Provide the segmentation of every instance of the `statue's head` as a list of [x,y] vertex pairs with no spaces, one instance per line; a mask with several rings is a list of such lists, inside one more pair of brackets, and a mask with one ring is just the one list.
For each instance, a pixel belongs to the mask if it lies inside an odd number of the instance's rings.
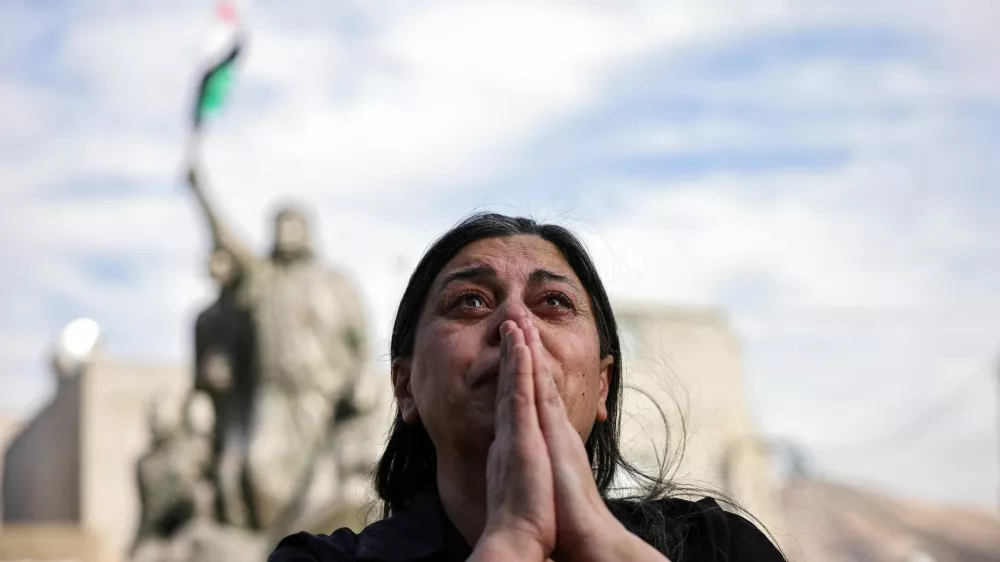
[[311,233],[307,216],[301,209],[293,207],[286,207],[278,211],[275,217],[273,257],[277,259],[292,260],[312,257]]
[[167,401],[163,401],[158,395],[149,399],[146,405],[147,419],[153,442],[156,443],[167,441],[178,433],[182,422],[180,414],[177,410],[176,405]]
[[211,435],[215,422],[215,417],[216,413],[210,396],[205,391],[195,391],[188,398],[184,406],[182,425],[187,434],[202,437]]
[[217,285],[221,287],[226,287],[231,285],[238,279],[239,275],[238,266],[232,254],[227,250],[223,248],[215,248],[209,256],[208,270],[210,276]]

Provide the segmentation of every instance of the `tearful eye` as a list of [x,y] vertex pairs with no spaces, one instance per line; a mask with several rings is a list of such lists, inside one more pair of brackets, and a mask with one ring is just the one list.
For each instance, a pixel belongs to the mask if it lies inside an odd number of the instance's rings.
[[459,304],[472,308],[478,308],[486,306],[485,300],[478,294],[468,294],[463,296],[459,300]]
[[567,308],[572,309],[572,305],[568,298],[560,294],[553,293],[545,296],[543,302],[545,306]]
[[488,302],[485,296],[477,292],[466,292],[455,297],[448,303],[448,308],[452,309],[475,310],[488,308]]

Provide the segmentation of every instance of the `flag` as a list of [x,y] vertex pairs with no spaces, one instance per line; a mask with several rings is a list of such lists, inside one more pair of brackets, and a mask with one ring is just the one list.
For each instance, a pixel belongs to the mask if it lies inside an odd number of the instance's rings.
[[236,62],[244,46],[245,34],[243,27],[243,10],[232,0],[221,0],[217,6],[213,28],[205,58],[204,69],[200,79],[192,113],[192,130],[199,131],[205,119],[219,112],[231,90],[234,80]]

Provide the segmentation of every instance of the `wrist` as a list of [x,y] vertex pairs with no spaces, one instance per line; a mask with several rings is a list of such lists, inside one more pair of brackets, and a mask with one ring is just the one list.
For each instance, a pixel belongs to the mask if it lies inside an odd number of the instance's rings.
[[615,518],[609,513],[602,516],[593,517],[589,523],[580,527],[579,532],[570,537],[560,541],[557,560],[570,560],[582,562],[601,562],[613,560],[632,560],[621,555],[630,552],[633,540],[640,540]]
[[610,525],[599,532],[592,534],[585,540],[577,541],[575,547],[571,551],[559,553],[557,560],[571,560],[577,562],[605,562],[621,560],[627,560],[655,562],[669,562],[663,555],[650,545],[627,529],[616,520],[614,525]]
[[497,529],[495,530],[486,530],[475,545],[473,554],[470,559],[478,562],[515,560],[534,561],[543,561],[547,555],[539,542],[526,534],[513,530]]

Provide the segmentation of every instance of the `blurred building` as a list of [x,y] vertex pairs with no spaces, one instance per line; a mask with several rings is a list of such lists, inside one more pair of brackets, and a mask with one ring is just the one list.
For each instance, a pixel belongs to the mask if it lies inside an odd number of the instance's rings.
[[770,529],[779,530],[782,526],[779,502],[771,476],[770,454],[757,445],[760,439],[747,405],[738,343],[724,315],[718,310],[630,303],[616,307],[623,348],[625,393],[623,408],[622,444],[627,456],[649,471],[667,467],[666,476],[677,483],[691,486],[695,496],[718,492],[729,495]]
[[1000,518],[992,514],[951,507],[936,506],[918,502],[894,499],[875,492],[811,478],[793,478],[781,489],[782,504],[788,523],[788,536],[795,540],[785,542],[786,554],[794,561],[825,562],[872,561],[889,562],[1000,562]]
[[3,525],[0,536],[0,560],[36,558],[40,560],[77,558],[89,562],[119,562],[132,540],[139,517],[139,502],[136,485],[135,463],[148,444],[148,409],[152,400],[179,405],[191,382],[186,370],[177,366],[145,364],[104,359],[99,356],[73,377],[60,377],[53,397],[9,442],[3,461]]
[[[3,472],[3,465],[2,460],[9,441],[18,431],[21,424],[20,419],[10,415],[4,415],[0,414],[0,482],[2,482]],[[0,488],[0,526],[2,526],[3,499],[2,492],[2,488]]]
[[[176,404],[177,411],[192,382],[188,367],[177,365],[149,365],[97,357],[74,377],[61,377],[52,400],[12,438],[3,466],[4,526],[0,532],[0,560],[63,560],[73,558],[87,562],[122,562],[134,535],[140,510],[134,465],[149,443],[148,409],[151,400]],[[759,518],[787,549],[780,497],[773,484],[768,453],[756,445],[760,441],[746,403],[738,344],[724,316],[716,310],[658,306],[635,303],[617,307],[624,348],[625,384],[622,441],[626,454],[651,471],[667,465],[671,480],[732,495],[738,503]],[[330,525],[360,527],[363,519],[332,506],[310,530],[328,532]],[[374,439],[364,445],[380,448],[381,440]]]

